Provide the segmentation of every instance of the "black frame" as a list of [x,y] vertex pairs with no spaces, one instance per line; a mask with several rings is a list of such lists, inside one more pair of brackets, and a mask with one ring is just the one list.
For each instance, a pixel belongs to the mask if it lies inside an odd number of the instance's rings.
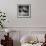
[[[31,18],[31,4],[17,4],[17,16],[18,18]],[[24,12],[22,13],[22,12]],[[24,11],[25,11],[25,12]],[[23,14],[24,13],[24,14]]]

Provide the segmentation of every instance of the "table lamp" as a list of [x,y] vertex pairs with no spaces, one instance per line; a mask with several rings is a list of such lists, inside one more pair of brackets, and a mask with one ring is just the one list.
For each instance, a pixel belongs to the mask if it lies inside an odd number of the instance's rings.
[[8,37],[9,35],[9,31],[10,33],[9,29],[5,29],[5,31],[7,34]]

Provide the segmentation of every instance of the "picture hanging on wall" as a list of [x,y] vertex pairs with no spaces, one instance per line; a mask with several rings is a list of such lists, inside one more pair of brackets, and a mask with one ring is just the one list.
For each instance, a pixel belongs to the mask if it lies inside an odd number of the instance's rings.
[[29,4],[18,4],[17,7],[17,17],[22,18],[30,18],[31,16],[31,5]]

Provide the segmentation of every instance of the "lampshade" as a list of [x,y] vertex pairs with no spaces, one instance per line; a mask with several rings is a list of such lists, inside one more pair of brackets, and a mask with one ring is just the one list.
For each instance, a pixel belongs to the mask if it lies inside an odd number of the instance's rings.
[[5,32],[8,33],[11,31],[9,29],[5,29]]

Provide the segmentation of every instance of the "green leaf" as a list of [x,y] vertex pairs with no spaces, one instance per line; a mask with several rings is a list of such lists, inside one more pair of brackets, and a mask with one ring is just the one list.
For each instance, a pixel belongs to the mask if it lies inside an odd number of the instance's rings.
[[0,13],[2,13],[1,11]]
[[4,14],[5,16],[5,13]]
[[1,19],[3,21],[7,19]]
[[3,28],[3,25],[0,26]]
[[1,20],[0,22],[1,24]]
[[4,16],[2,17],[7,17],[5,16]]

